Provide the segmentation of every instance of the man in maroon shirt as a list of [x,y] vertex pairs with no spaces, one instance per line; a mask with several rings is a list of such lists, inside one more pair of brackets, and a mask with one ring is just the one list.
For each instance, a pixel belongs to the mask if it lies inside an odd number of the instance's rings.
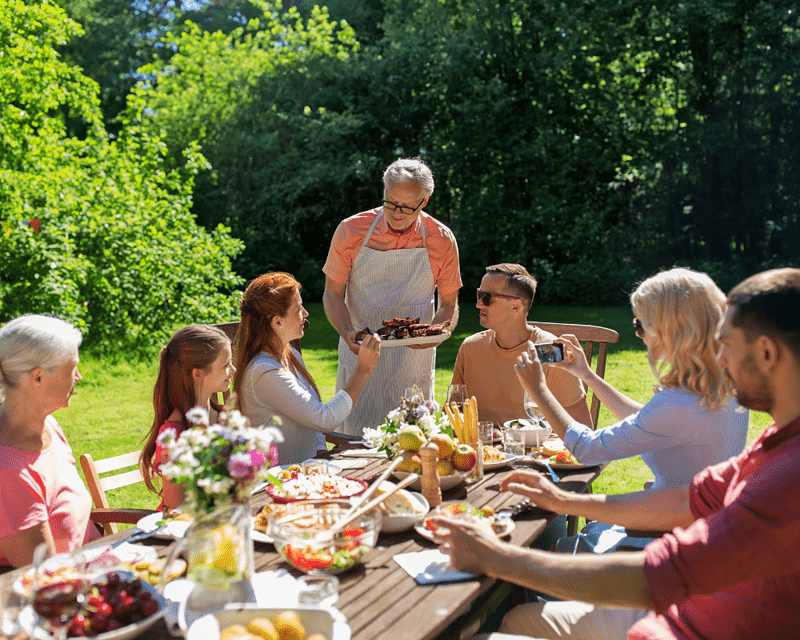
[[[501,632],[540,638],[727,639],[800,637],[800,437],[800,269],[778,269],[755,275],[736,286],[728,296],[729,310],[720,331],[722,363],[743,407],[770,413],[775,422],[739,455],[697,474],[690,487],[612,496],[569,494],[533,472],[516,472],[503,483],[502,489],[525,495],[544,508],[560,513],[571,513],[640,530],[670,531],[639,552],[568,556],[519,548],[499,541],[485,526],[440,519],[450,532],[439,539],[457,569],[484,573],[568,600],[520,606],[505,616]],[[560,409],[547,390],[535,353],[521,357],[518,366],[540,381],[536,402],[546,412]]]

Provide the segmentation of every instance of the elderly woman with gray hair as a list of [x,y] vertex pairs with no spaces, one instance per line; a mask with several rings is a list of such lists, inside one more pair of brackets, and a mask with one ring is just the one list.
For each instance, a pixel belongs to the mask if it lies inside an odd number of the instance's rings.
[[91,499],[77,471],[73,454],[62,429],[51,413],[68,406],[76,383],[80,381],[78,348],[81,342],[81,333],[68,323],[55,318],[38,315],[26,315],[11,321],[0,329],[0,566],[20,566],[31,563],[35,546],[46,541],[53,551],[67,551],[99,537],[99,531],[90,523]]

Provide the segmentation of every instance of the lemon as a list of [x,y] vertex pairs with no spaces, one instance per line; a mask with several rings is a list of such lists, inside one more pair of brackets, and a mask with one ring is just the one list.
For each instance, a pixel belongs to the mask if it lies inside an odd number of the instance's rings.
[[209,564],[213,567],[225,573],[229,576],[235,575],[239,570],[238,543],[239,533],[236,528],[231,525],[227,524],[219,527],[213,532],[213,537],[215,545],[215,550],[212,561]]

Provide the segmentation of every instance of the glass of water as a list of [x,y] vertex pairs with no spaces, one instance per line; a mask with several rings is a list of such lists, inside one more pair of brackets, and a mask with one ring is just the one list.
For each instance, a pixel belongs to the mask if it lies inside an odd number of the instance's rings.
[[337,576],[319,573],[311,573],[298,577],[298,603],[324,607],[331,607],[335,605],[338,600],[338,593],[339,581]]
[[504,449],[508,458],[512,458],[511,462],[512,466],[516,466],[520,465],[525,454],[525,435],[524,431],[517,429],[506,429],[504,433]]

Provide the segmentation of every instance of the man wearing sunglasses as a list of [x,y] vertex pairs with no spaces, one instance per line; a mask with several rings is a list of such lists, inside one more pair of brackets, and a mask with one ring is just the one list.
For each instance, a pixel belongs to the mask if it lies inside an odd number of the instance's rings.
[[[460,347],[455,365],[452,384],[466,384],[468,394],[477,398],[480,420],[492,421],[499,425],[509,420],[526,417],[523,401],[524,392],[513,369],[518,357],[527,350],[527,342],[548,343],[554,340],[555,336],[527,323],[527,316],[536,291],[536,281],[522,265],[506,263],[488,267],[477,292],[477,307],[481,324],[486,330],[467,338]],[[575,421],[592,426],[583,386],[579,380],[567,372],[547,366],[545,373],[549,388]]]
[[[433,172],[419,159],[399,159],[387,167],[384,177],[383,205],[342,220],[334,234],[323,271],[326,275],[326,287],[323,299],[327,316],[340,335],[337,389],[341,389],[357,365],[358,343],[354,341],[355,332],[367,327],[374,331],[381,327],[382,321],[394,318],[420,317],[420,322],[434,324],[450,320],[453,328],[457,319],[457,296],[461,283],[457,243],[450,229],[422,211],[434,189]],[[344,433],[361,436],[365,427],[374,427],[384,421],[388,412],[397,407],[404,389],[417,384],[428,399],[433,397],[435,348],[403,347],[383,349],[380,361],[341,428]],[[436,290],[439,298],[438,311],[434,302]]]

